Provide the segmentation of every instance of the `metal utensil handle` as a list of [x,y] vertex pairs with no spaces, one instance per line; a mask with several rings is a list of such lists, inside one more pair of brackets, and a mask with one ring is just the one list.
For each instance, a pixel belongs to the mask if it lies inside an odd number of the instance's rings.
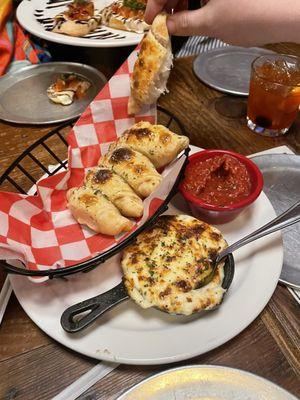
[[283,213],[260,228],[233,244],[228,247],[219,253],[215,261],[217,265],[227,254],[231,253],[244,245],[256,240],[262,237],[284,228],[294,224],[300,221],[300,200]]
[[[123,301],[129,298],[125,287],[122,281],[121,283],[106,292],[71,306],[64,311],[61,317],[61,325],[66,332],[72,333],[77,332],[88,326],[100,316],[110,309],[118,304]],[[75,317],[87,311],[90,311],[80,319],[76,321]]]

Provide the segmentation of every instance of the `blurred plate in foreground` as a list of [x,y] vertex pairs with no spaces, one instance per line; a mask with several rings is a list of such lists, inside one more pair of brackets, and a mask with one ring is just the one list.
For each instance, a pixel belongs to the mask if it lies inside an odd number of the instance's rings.
[[187,399],[208,400],[264,400],[268,399],[277,400],[297,400],[295,397],[271,382],[257,376],[241,370],[218,366],[199,366],[195,365],[182,367],[163,372],[144,380],[136,385],[118,398],[117,400],[135,400],[139,399],[148,400],[183,400]]

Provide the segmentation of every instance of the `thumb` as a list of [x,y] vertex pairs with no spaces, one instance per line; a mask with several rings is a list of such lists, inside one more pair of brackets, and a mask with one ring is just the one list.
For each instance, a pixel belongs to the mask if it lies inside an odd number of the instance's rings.
[[167,20],[167,24],[169,32],[172,35],[184,36],[197,35],[206,35],[207,29],[207,20],[206,16],[205,7],[197,10],[191,11],[181,11],[169,16]]

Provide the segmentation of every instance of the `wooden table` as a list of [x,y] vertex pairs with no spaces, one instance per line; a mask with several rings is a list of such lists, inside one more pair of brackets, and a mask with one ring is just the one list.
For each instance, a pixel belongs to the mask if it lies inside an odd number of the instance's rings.
[[[206,354],[178,364],[146,367],[122,365],[86,392],[80,399],[114,399],[127,388],[152,374],[178,365],[195,364],[211,364],[224,365],[249,371],[271,380],[300,397],[299,373],[300,369],[299,307],[285,287],[278,285],[268,305],[256,320],[238,336],[222,346]],[[50,399],[95,365],[97,361],[82,356],[56,343],[35,326],[21,308],[14,296],[12,296],[0,330],[0,398],[5,400]],[[170,93],[159,100],[160,104],[176,115],[184,125],[193,144],[203,147],[231,149],[245,154],[249,154],[284,144],[300,154],[300,118],[295,122],[290,131],[285,137],[273,139],[258,136],[248,130],[245,119],[246,99],[222,94],[205,86],[194,75],[192,71],[193,57],[176,60],[169,82]],[[30,144],[47,132],[49,128],[17,126],[0,122],[0,173]],[[277,51],[300,55],[300,46],[284,44],[270,46]],[[0,271],[2,282],[5,275]]]

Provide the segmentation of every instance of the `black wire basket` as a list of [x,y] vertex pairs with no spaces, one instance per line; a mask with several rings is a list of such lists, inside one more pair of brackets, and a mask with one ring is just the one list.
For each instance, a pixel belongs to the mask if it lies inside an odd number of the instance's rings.
[[[62,171],[67,170],[67,151],[68,145],[66,136],[76,121],[72,121],[59,126],[52,130],[34,143],[23,152],[6,170],[0,178],[0,188],[11,191],[27,194],[30,189],[30,194],[35,194],[34,186],[40,178],[51,176]],[[177,191],[180,182],[183,176],[188,160],[188,154],[190,150],[189,148],[184,151],[185,160],[181,169],[167,197],[158,209],[147,221],[124,240],[110,249],[94,257],[79,263],[66,267],[54,269],[40,270],[32,270],[26,269],[25,265],[18,267],[10,264],[4,260],[0,260],[0,264],[6,272],[16,274],[30,276],[46,276],[50,278],[66,276],[78,272],[86,272],[94,268],[122,250],[134,240],[138,234],[151,225],[157,218],[160,215],[167,210],[168,204]],[[168,111],[158,106],[158,122],[179,134],[185,134],[185,129],[179,120]],[[55,167],[49,168],[53,163]]]

